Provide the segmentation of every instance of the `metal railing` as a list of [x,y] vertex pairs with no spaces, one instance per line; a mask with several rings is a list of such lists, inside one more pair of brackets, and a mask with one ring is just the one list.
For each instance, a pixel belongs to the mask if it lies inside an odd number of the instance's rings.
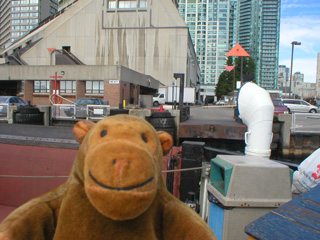
[[72,120],[76,119],[99,120],[105,118],[109,115],[110,115],[110,106],[108,105],[89,105],[83,106],[72,104],[55,104],[53,105],[52,106],[52,118],[56,120]]
[[1,103],[0,106],[0,121],[8,121],[9,119],[9,104],[5,103]]
[[292,116],[291,133],[320,133],[320,114],[308,113],[293,113]]

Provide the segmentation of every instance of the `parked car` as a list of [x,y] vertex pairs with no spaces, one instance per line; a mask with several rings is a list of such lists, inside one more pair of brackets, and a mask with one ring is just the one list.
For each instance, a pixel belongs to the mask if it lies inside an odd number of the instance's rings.
[[290,113],[296,113],[294,112],[303,113],[317,113],[318,111],[318,107],[311,104],[303,100],[295,99],[283,99],[283,102],[285,106],[289,108]]
[[224,100],[219,100],[219,101],[214,104],[216,105],[227,105],[228,103]]
[[[76,108],[72,108],[64,109],[65,114],[69,117],[74,116],[74,115],[78,118],[86,118],[87,114],[87,105],[104,105],[104,104],[103,100],[96,98],[78,98],[74,104]],[[75,109],[76,112],[74,114],[74,109]]]
[[289,113],[289,109],[285,106],[282,100],[283,99],[272,99],[272,100],[274,107],[274,112],[275,116],[277,114],[287,114]]
[[10,105],[23,106],[27,106],[28,104],[19,97],[13,96],[0,96],[0,117],[6,117],[7,115],[7,106]]

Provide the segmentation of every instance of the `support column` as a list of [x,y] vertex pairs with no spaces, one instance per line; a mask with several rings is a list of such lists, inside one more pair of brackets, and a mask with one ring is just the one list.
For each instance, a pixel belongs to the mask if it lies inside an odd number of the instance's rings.
[[33,97],[34,85],[34,81],[30,80],[24,80],[24,99],[27,103],[29,100],[32,105],[33,103]]
[[121,92],[120,94],[121,88],[120,89],[121,83],[120,85],[121,81],[117,80],[108,80],[104,81],[104,97],[102,97],[106,100],[108,100],[109,105],[113,107],[118,107],[120,102],[121,102],[121,96],[120,98]]
[[76,99],[83,98],[85,97],[86,83],[87,82],[83,81],[76,80]]

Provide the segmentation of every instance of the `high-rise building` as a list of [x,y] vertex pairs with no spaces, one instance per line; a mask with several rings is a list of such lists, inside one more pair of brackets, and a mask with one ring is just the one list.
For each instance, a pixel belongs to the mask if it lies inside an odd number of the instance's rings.
[[0,47],[5,48],[37,26],[40,22],[48,17],[53,14],[57,12],[58,6],[58,0],[0,0]]
[[281,88],[289,87],[290,84],[289,79],[289,68],[286,67],[286,65],[279,65],[278,70],[278,86]]
[[295,72],[293,75],[293,83],[292,83],[294,87],[300,85],[304,82],[304,74],[300,72]]
[[226,54],[229,50],[230,16],[230,0],[195,0],[193,1],[179,0],[179,11],[189,28],[191,36],[197,55],[201,71],[202,79],[201,78],[202,98],[206,95],[214,95],[215,86],[218,82],[219,76],[225,69],[224,65],[226,64]]
[[279,42],[280,24],[280,10],[281,0],[239,0],[238,11],[238,19],[239,23],[238,27],[238,41],[241,46],[245,48],[251,56],[256,64],[256,69],[255,80],[260,86],[266,89],[277,89],[278,69]]

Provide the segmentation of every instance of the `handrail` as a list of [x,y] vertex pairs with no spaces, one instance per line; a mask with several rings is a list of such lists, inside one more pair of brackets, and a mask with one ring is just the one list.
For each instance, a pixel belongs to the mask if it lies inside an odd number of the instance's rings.
[[76,103],[72,101],[66,98],[65,98],[58,94],[53,94],[49,96],[49,100],[51,104],[52,105],[56,104],[52,101],[52,97],[54,96],[57,96],[62,99],[67,101],[73,104],[74,104]]

